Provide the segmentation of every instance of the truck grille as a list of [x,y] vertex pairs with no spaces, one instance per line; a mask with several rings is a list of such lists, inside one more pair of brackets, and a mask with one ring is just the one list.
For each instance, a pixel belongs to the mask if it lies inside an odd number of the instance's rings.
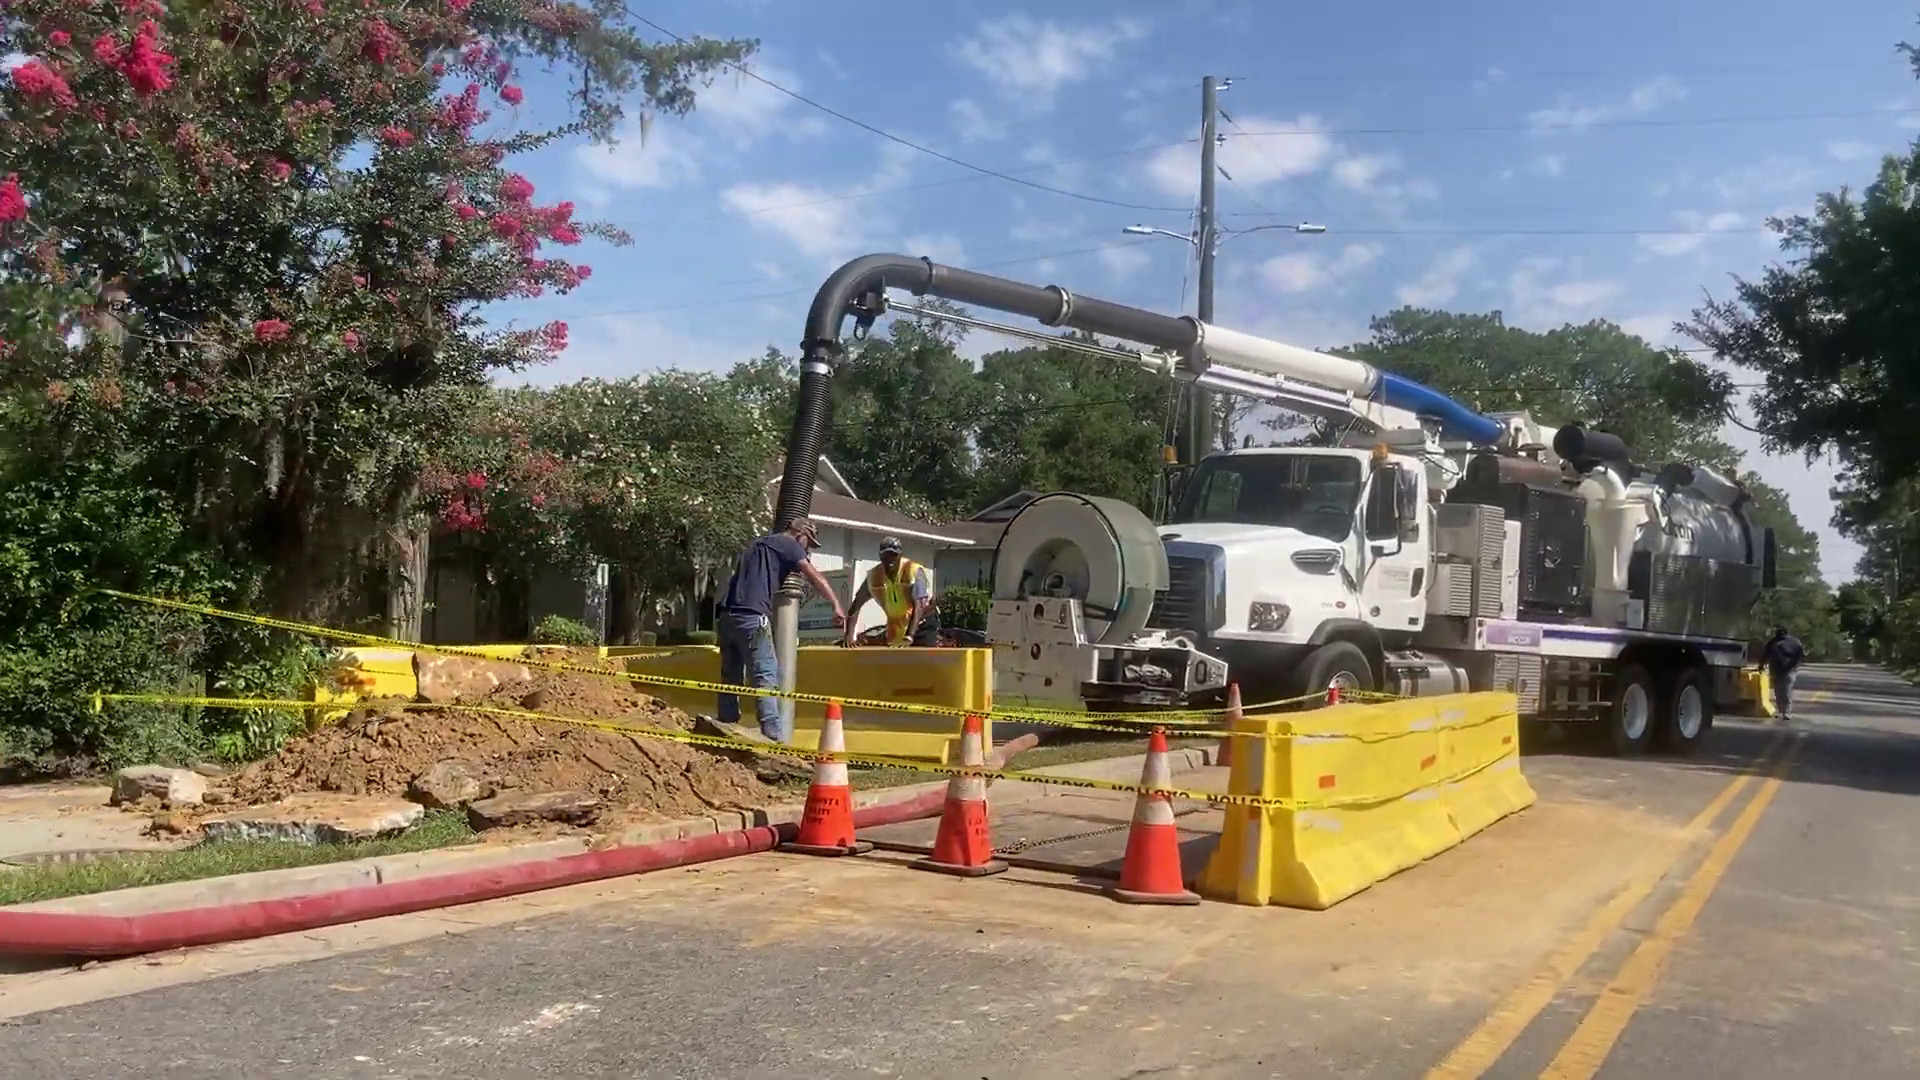
[[1168,560],[1169,572],[1169,588],[1157,596],[1148,623],[1149,627],[1158,629],[1207,631],[1207,562],[1199,558],[1170,556]]

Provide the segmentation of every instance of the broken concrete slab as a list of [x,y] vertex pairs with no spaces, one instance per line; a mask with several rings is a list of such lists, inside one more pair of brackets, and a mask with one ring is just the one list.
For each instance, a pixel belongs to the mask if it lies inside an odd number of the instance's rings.
[[448,703],[462,697],[479,697],[505,683],[532,681],[532,669],[525,665],[506,661],[495,661],[453,656],[429,656],[415,653],[413,661],[420,700],[436,703]]
[[201,822],[203,830],[210,840],[277,840],[311,844],[348,842],[374,839],[399,833],[415,824],[426,811],[420,804],[401,799],[331,793],[301,793],[268,805],[247,808]]
[[409,799],[432,809],[455,809],[488,795],[487,789],[466,763],[452,759],[438,761],[409,782],[407,794]]
[[510,791],[470,804],[467,809],[469,821],[475,829],[505,827],[545,821],[579,825],[588,824],[598,818],[601,808],[601,800],[584,792],[565,790],[551,790],[542,792]]
[[197,805],[204,801],[207,790],[207,778],[192,770],[153,765],[126,767],[115,773],[110,805],[137,803],[143,799],[156,799],[172,807]]

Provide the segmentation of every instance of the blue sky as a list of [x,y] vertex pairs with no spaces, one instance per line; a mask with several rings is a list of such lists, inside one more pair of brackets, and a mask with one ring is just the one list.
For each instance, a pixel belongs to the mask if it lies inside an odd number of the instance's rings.
[[[1231,76],[1220,201],[1231,226],[1304,219],[1329,226],[1319,237],[1270,232],[1233,239],[1221,252],[1218,322],[1313,347],[1363,338],[1367,317],[1404,303],[1505,314],[1532,329],[1604,316],[1665,345],[1673,319],[1773,256],[1761,218],[1808,207],[1815,192],[1871,179],[1880,153],[1902,149],[1920,125],[1918,88],[1894,43],[1920,37],[1919,6],[1887,0],[1704,0],[1545,5],[1519,2],[1290,5],[1195,0],[860,6],[822,0],[659,0],[633,9],[677,33],[760,38],[755,71],[860,120],[965,160],[1110,201],[1169,209],[1137,210],[1040,193],[905,149],[745,79],[723,77],[689,119],[662,118],[612,151],[555,146],[526,163],[544,196],[576,199],[583,213],[630,229],[635,246],[587,254],[597,273],[582,291],[501,313],[571,322],[575,344],[543,380],[628,374],[668,366],[716,368],[798,340],[808,298],[832,265],[866,251],[893,249],[1169,311],[1192,305],[1185,245],[1120,235],[1136,221],[1184,231],[1196,179],[1199,76]],[[1760,457],[1753,437],[1732,433],[1765,478],[1788,491],[1800,519],[1821,530],[1828,579],[1846,580],[1857,552],[1827,528],[1829,466]],[[558,90],[529,79],[529,110]]]

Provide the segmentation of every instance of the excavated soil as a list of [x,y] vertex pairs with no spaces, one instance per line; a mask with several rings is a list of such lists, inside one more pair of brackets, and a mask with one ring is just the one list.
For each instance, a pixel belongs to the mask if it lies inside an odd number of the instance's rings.
[[690,815],[709,810],[763,806],[772,801],[772,791],[757,779],[751,767],[701,748],[659,738],[554,722],[521,720],[460,710],[461,705],[530,711],[658,729],[689,730],[690,716],[642,693],[623,679],[535,670],[532,680],[505,683],[444,709],[410,710],[371,703],[340,721],[291,742],[277,754],[247,768],[226,785],[232,802],[257,805],[306,791],[405,796],[410,780],[445,759],[461,762],[487,791],[568,789],[593,793],[622,818]]

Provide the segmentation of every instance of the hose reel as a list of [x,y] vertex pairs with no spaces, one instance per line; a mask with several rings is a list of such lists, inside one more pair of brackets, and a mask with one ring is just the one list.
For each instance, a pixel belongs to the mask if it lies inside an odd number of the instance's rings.
[[1098,645],[1118,645],[1143,630],[1150,616],[1156,594],[1168,588],[1169,572],[1165,549],[1151,520],[1137,508],[1113,499],[1057,491],[1032,500],[1018,511],[1005,529],[995,555],[993,600],[1072,599],[1081,602],[1085,640]]

